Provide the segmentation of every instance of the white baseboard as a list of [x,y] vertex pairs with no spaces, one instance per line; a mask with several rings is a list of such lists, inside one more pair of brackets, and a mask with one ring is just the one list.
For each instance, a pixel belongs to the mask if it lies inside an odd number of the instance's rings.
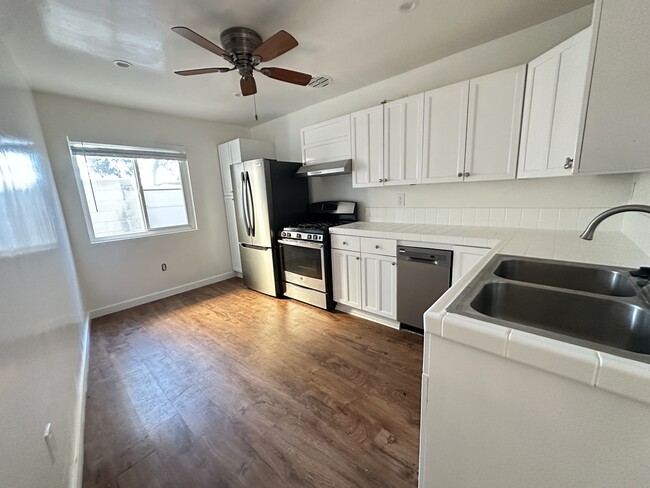
[[81,344],[81,352],[79,378],[77,388],[77,399],[75,407],[74,422],[73,445],[74,452],[73,461],[70,471],[70,477],[69,488],[81,488],[83,479],[84,437],[85,413],[89,359],[90,321],[88,313],[82,325]]
[[238,274],[232,271],[208,278],[158,292],[140,297],[128,300],[104,307],[89,311],[90,319],[99,317],[138,306],[147,303],[208,285],[235,277]]
[[400,322],[384,317],[378,316],[374,314],[358,309],[345,305],[337,303],[336,310],[371,321],[396,329],[400,329]]

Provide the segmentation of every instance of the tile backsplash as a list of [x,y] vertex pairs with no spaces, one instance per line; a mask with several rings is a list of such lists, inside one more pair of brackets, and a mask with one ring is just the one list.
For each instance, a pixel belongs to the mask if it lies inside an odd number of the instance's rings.
[[[599,213],[605,210],[605,207],[573,208],[518,208],[438,207],[427,208],[421,207],[366,207],[365,212],[365,220],[373,222],[386,222],[449,225],[459,225],[559,230],[583,230],[590,221]],[[601,230],[621,230],[623,219],[612,218],[605,221],[601,225]]]

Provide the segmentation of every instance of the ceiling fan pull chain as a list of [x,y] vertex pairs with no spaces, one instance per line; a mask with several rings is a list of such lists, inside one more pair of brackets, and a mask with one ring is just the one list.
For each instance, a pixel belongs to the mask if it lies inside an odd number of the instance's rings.
[[254,108],[254,110],[255,120],[258,121],[258,117],[256,103],[256,98],[255,94],[253,94]]

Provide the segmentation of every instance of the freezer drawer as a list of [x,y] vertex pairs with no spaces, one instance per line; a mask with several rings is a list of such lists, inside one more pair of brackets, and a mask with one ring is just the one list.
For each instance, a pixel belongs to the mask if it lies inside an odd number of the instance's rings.
[[280,295],[278,285],[276,265],[277,261],[272,248],[263,248],[240,244],[240,251],[244,283],[248,288],[276,297]]

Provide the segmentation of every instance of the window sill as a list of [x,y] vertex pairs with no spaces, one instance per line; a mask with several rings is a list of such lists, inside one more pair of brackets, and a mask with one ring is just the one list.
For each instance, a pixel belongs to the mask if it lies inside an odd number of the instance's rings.
[[196,231],[199,227],[191,225],[172,227],[154,230],[138,233],[114,236],[110,236],[97,238],[90,238],[90,243],[93,245],[113,242],[118,241],[132,240],[150,237],[156,237],[165,235]]

